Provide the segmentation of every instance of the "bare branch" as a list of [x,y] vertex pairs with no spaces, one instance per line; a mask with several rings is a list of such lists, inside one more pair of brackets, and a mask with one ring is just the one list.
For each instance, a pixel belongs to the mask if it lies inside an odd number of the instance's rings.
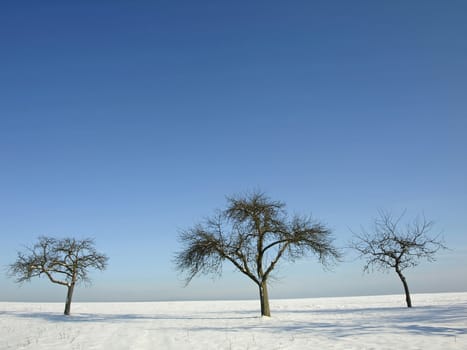
[[403,283],[407,299],[407,305],[411,307],[410,297],[407,283],[402,271],[408,268],[417,266],[423,258],[430,262],[435,261],[435,254],[441,249],[447,249],[439,235],[433,237],[429,234],[433,227],[433,222],[419,217],[405,225],[405,228],[401,228],[401,224],[405,211],[400,216],[395,217],[390,213],[383,211],[379,211],[379,216],[374,221],[374,225],[370,234],[363,228],[359,234],[354,233],[354,237],[350,245],[365,261],[363,269],[366,273],[375,269],[386,271],[393,268],[399,276]]
[[57,239],[52,237],[41,236],[35,244],[31,247],[26,247],[25,252],[18,252],[17,258],[15,262],[9,266],[8,272],[11,277],[15,277],[18,283],[29,281],[34,277],[46,276],[53,283],[69,287],[81,282],[89,282],[88,273],[90,269],[105,270],[109,258],[105,255],[100,253],[95,249],[93,239],[87,239],[79,240],[72,238]]
[[187,285],[197,274],[221,274],[223,262],[228,261],[234,265],[239,271],[247,276],[259,286],[261,298],[268,296],[266,289],[268,279],[280,260],[287,260],[291,261],[309,255],[317,255],[320,263],[326,266],[339,260],[341,254],[333,245],[331,231],[321,224],[313,222],[310,218],[294,216],[291,220],[287,216],[284,203],[272,200],[263,193],[257,192],[241,196],[229,197],[227,209],[208,219],[202,224],[181,232],[179,238],[183,248],[176,255],[174,260],[177,270],[186,273],[186,281]]

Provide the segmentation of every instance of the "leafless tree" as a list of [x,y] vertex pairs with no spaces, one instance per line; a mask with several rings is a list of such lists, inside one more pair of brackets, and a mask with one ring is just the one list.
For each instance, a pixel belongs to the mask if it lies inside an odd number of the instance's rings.
[[175,261],[177,269],[187,273],[187,285],[197,274],[221,274],[223,262],[228,261],[258,286],[262,316],[270,316],[270,311],[267,285],[272,272],[280,259],[293,261],[309,254],[316,254],[320,262],[326,266],[337,261],[340,257],[340,253],[332,244],[331,231],[322,224],[313,221],[308,217],[293,216],[290,220],[285,211],[285,203],[272,200],[264,194],[257,191],[248,195],[227,198],[228,204],[226,209],[209,218],[204,222],[181,232],[179,239],[183,245],[183,249],[176,254]]
[[364,229],[358,234],[354,233],[354,238],[350,246],[358,252],[361,258],[366,259],[364,267],[364,272],[369,272],[375,269],[383,271],[387,270],[394,269],[401,281],[405,291],[407,307],[412,307],[411,299],[407,281],[403,273],[405,269],[417,266],[423,258],[430,262],[435,261],[435,254],[441,249],[446,249],[439,234],[433,237],[429,235],[433,227],[433,221],[427,221],[424,217],[416,219],[404,225],[401,222],[405,212],[397,218],[385,211],[380,211],[379,216],[374,220],[374,224],[370,232]]
[[60,239],[49,237],[41,236],[33,247],[26,247],[26,252],[19,252],[16,261],[9,266],[9,275],[16,278],[16,282],[21,283],[27,281],[34,277],[46,276],[53,283],[67,287],[67,293],[64,314],[69,316],[73,293],[76,284],[80,282],[89,283],[88,272],[91,269],[105,270],[109,258],[105,255],[96,251],[93,240],[88,238],[80,240],[73,238],[66,238]]

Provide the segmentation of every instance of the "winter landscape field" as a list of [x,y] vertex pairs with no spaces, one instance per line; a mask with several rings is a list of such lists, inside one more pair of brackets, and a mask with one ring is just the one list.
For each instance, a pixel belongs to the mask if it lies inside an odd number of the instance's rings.
[[0,303],[0,349],[178,349],[390,349],[467,349],[467,293],[447,293],[442,294],[413,294],[414,308],[410,309],[404,307],[403,295],[360,297],[351,297],[271,300],[272,317],[259,317],[258,301],[205,301],[122,303],[73,303],[70,317],[62,316],[63,303]]

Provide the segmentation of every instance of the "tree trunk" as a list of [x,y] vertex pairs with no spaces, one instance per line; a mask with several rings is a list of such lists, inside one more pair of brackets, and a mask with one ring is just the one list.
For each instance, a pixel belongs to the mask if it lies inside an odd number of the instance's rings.
[[73,283],[68,286],[66,301],[64,313],[64,315],[70,315],[71,305],[74,288],[75,284]]
[[260,284],[259,289],[260,294],[261,314],[262,316],[266,316],[270,317],[271,316],[270,312],[269,299],[268,294],[267,285],[266,281],[264,281]]
[[396,269],[396,271],[400,278],[403,284],[406,297],[406,299],[407,307],[410,308],[412,307],[412,304],[409,290],[407,282],[405,277],[399,269]]

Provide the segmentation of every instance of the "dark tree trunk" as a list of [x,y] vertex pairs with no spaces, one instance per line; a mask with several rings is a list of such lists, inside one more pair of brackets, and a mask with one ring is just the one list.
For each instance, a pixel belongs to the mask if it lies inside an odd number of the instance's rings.
[[260,294],[261,314],[262,316],[266,316],[270,317],[271,316],[270,311],[269,301],[267,285],[266,281],[264,281],[260,284],[259,289]]
[[66,301],[65,306],[64,315],[70,315],[72,298],[75,284],[73,283],[68,286]]
[[406,299],[407,307],[410,308],[412,307],[412,304],[409,290],[407,282],[405,277],[400,270],[396,268],[396,271],[403,284],[406,297]]

